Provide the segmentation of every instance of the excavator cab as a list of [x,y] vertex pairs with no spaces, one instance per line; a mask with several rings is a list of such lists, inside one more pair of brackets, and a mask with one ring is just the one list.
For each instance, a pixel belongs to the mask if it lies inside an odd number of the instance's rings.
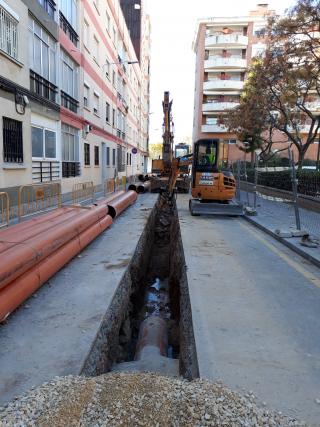
[[239,215],[243,215],[243,206],[234,200],[236,191],[236,182],[233,175],[226,167],[228,159],[228,146],[222,141],[218,139],[202,139],[194,142],[193,153],[192,182],[192,191],[191,189],[192,198],[189,203],[189,208],[192,215],[205,214]]

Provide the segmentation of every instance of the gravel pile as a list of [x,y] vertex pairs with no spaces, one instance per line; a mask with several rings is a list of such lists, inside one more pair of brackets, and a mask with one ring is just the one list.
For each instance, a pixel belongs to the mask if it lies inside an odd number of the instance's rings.
[[279,414],[257,406],[253,401],[255,396],[244,397],[226,388],[223,384],[200,380],[189,382],[183,379],[163,377],[153,374],[131,373],[112,373],[93,378],[76,377],[72,376],[55,378],[52,382],[46,383],[11,402],[0,410],[0,426],[48,426],[53,427],[90,426],[94,427],[103,426],[153,426],[157,427],[182,426],[214,426],[235,427],[264,426],[268,427],[277,426],[301,426],[306,425],[294,420],[288,419]]

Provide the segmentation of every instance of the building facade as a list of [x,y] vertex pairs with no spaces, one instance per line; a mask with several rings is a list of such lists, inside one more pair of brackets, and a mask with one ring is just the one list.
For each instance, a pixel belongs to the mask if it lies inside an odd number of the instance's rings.
[[204,138],[216,138],[223,139],[229,146],[229,159],[232,161],[241,156],[243,157],[243,152],[239,151],[236,145],[236,136],[229,132],[223,121],[223,117],[231,109],[238,105],[246,77],[246,73],[253,57],[263,54],[266,48],[266,29],[268,17],[275,12],[268,9],[268,4],[258,4],[257,10],[251,11],[248,16],[230,17],[214,17],[199,21],[196,36],[193,47],[196,55],[195,90],[193,133],[193,140]]
[[[25,184],[61,181],[63,193],[70,192],[75,183],[93,180],[94,186],[100,186],[108,178],[133,176],[146,170],[148,155],[149,85],[149,73],[145,73],[145,62],[139,61],[125,21],[119,0],[109,0],[104,2],[97,0],[59,0],[58,4],[53,0],[0,0],[0,143],[2,147],[0,155],[0,189],[12,189]],[[150,62],[149,40],[143,39],[140,48],[146,52],[146,62]],[[150,29],[148,16],[141,14],[141,22]]]

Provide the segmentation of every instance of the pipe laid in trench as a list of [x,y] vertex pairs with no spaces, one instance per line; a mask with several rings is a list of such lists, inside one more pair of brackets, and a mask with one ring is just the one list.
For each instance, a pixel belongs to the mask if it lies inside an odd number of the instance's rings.
[[108,203],[109,213],[112,217],[113,218],[119,216],[122,212],[136,201],[138,196],[136,192],[131,190]]
[[20,305],[51,277],[101,233],[109,227],[112,223],[111,215],[107,215],[74,238],[38,264],[9,284],[4,288],[0,290],[0,322],[4,320]]
[[108,214],[108,206],[95,206],[89,209],[79,212],[72,222],[67,221],[52,228],[44,234],[31,239],[6,250],[0,258],[0,289],[2,288],[39,262],[51,254],[60,247],[103,218]]
[[9,233],[5,233],[0,230],[0,253],[1,253],[14,246],[31,238],[33,238],[42,233],[46,233],[53,227],[66,221],[70,221],[73,217],[78,215],[79,211],[75,208],[61,208],[61,211],[49,216],[49,214],[44,217],[39,218],[39,221],[34,221],[30,224],[27,220],[24,224],[23,222],[24,227],[18,227],[23,224],[21,223],[13,226],[8,229],[2,231],[9,231]]

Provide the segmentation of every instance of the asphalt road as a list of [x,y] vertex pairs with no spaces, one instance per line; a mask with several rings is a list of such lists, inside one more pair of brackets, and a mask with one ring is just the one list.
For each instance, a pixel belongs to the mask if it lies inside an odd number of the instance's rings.
[[178,195],[178,203],[181,232],[184,247],[198,359],[201,377],[222,380],[233,389],[253,391],[259,402],[298,419],[307,421],[313,426],[320,426],[320,380],[320,270],[281,244],[249,224],[242,218],[191,217],[187,206],[189,195]]

